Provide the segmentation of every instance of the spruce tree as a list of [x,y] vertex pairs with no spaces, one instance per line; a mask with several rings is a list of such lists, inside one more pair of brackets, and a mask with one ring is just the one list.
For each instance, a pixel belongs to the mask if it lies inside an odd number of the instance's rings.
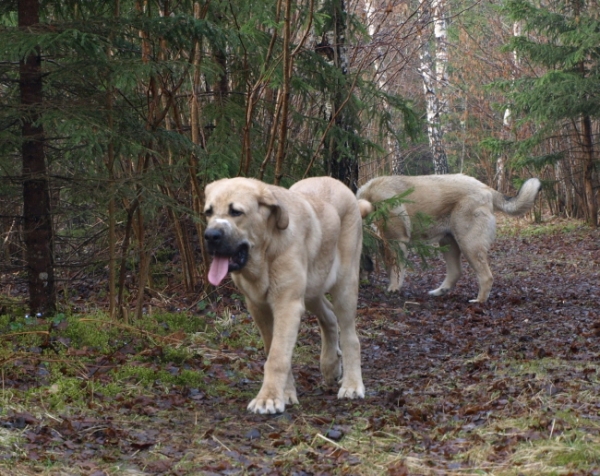
[[521,57],[538,66],[539,75],[520,78],[504,84],[508,91],[512,107],[522,120],[533,121],[537,127],[536,135],[520,144],[520,153],[525,156],[538,144],[548,139],[558,130],[569,128],[576,137],[574,150],[553,150],[551,155],[536,158],[537,164],[570,156],[576,159],[578,171],[573,175],[581,177],[582,195],[585,199],[586,218],[591,226],[596,227],[598,219],[597,195],[599,162],[592,134],[592,120],[600,118],[600,23],[596,5],[579,0],[552,2],[549,7],[541,7],[525,0],[509,0],[504,5],[503,11],[513,21],[523,23],[523,35],[513,37],[506,47],[506,51],[515,51]]
[[[55,244],[55,261],[61,282],[68,281],[70,270],[107,269],[111,316],[126,309],[128,296],[141,314],[145,288],[152,287],[152,264],[166,247],[175,246],[181,259],[181,280],[189,292],[202,282],[202,265],[208,258],[202,252],[202,190],[207,182],[226,176],[246,175],[287,186],[305,175],[325,175],[328,165],[327,144],[356,163],[362,150],[376,147],[362,136],[361,113],[373,120],[382,97],[361,76],[361,71],[341,70],[318,54],[309,38],[316,15],[307,5],[289,0],[287,20],[274,2],[223,2],[106,0],[94,2],[75,0],[68,2],[40,2],[39,21],[35,27],[17,28],[18,1],[0,2],[0,100],[5,107],[0,108],[0,232],[10,228],[9,219],[21,220],[23,201],[14,199],[16,187],[22,187],[21,153],[23,117],[43,133],[47,188],[53,207],[50,214],[54,235],[48,235],[45,245]],[[19,62],[31,55],[38,57],[43,99],[30,105],[24,115],[19,92]],[[335,117],[351,112],[352,120],[340,124],[323,117],[323,97],[334,97],[340,112]],[[24,271],[16,246],[9,256]],[[128,278],[137,285],[137,293],[126,292]],[[360,32],[355,19],[348,30]],[[282,114],[286,114],[286,128],[280,127]],[[325,12],[318,21],[332,22]],[[286,21],[291,30],[284,35]],[[355,172],[348,184],[356,182]]]
[[[51,220],[51,210],[45,152],[45,137],[43,124],[40,119],[43,102],[43,84],[40,48],[33,43],[19,59],[20,122],[21,126],[22,180],[23,208],[23,234],[25,246],[29,294],[29,304],[30,312],[35,315],[45,315],[54,313],[56,306],[54,275],[54,265],[53,232]],[[39,28],[39,14],[40,6],[38,0],[18,0],[18,29],[26,35],[31,31]]]

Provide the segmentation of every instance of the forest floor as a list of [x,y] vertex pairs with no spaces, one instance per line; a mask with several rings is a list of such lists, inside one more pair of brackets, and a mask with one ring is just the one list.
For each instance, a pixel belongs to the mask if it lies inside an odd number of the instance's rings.
[[245,407],[259,389],[264,359],[260,338],[231,283],[205,299],[179,303],[171,296],[168,310],[156,305],[140,323],[111,322],[101,313],[86,312],[61,315],[51,321],[26,319],[9,313],[0,318],[0,474],[9,476],[48,475],[387,475],[600,475],[600,233],[568,221],[548,221],[537,226],[514,220],[502,222],[490,258],[495,281],[488,303],[468,303],[478,293],[474,275],[463,262],[465,273],[455,290],[447,297],[433,298],[426,294],[443,280],[444,266],[440,259],[432,259],[429,267],[410,270],[400,293],[386,293],[386,276],[376,272],[369,283],[361,284],[357,326],[362,346],[363,377],[367,391],[364,400],[337,400],[335,390],[323,388],[318,365],[320,335],[315,317],[307,316],[302,324],[293,362],[300,403],[276,416],[248,414]]

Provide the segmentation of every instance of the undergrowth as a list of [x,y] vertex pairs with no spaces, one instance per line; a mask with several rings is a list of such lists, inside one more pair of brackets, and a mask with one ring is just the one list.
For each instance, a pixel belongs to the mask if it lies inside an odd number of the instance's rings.
[[385,279],[378,284],[362,284],[357,321],[362,350],[366,396],[364,400],[338,400],[336,390],[324,387],[319,371],[320,334],[315,316],[306,315],[301,325],[292,365],[301,404],[287,407],[281,416],[250,415],[245,409],[262,385],[265,357],[261,339],[238,294],[229,290],[220,301],[201,302],[186,312],[155,312],[133,322],[114,321],[102,314],[64,314],[46,320],[19,315],[14,308],[0,318],[0,468],[1,476],[120,474],[211,474],[454,475],[518,476],[557,475],[597,476],[600,465],[600,364],[597,356],[600,319],[597,309],[597,238],[576,225],[526,225],[516,220],[518,238],[503,237],[497,244],[495,295],[486,305],[466,302],[475,283],[466,282],[448,297],[433,299],[425,291],[443,275],[443,269],[414,270],[401,293],[385,293]]
[[2,366],[2,384],[13,388],[12,392],[4,394],[5,404],[10,400],[43,403],[50,411],[60,411],[66,406],[85,407],[87,401],[95,396],[105,400],[123,394],[166,392],[174,388],[193,388],[214,395],[218,385],[211,384],[204,371],[210,368],[211,361],[222,347],[260,349],[258,338],[247,321],[241,330],[234,329],[230,310],[226,310],[227,318],[216,319],[210,325],[205,318],[181,313],[168,313],[146,316],[141,321],[130,324],[111,320],[101,314],[83,317],[59,315],[50,320],[22,317],[0,316],[0,329],[7,329],[0,337],[5,342],[0,348],[0,362]]

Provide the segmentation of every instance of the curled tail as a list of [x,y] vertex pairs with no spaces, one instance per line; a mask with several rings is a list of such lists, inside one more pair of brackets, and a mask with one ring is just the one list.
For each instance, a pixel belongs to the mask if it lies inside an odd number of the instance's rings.
[[493,192],[493,201],[494,209],[498,210],[513,216],[517,216],[523,214],[529,210],[533,205],[538,192],[540,190],[541,184],[537,178],[530,178],[521,187],[518,193],[515,197],[507,197],[500,193],[494,190]]
[[358,203],[362,219],[363,218],[364,218],[370,213],[373,211],[373,207],[371,203],[368,201],[364,199],[358,199]]

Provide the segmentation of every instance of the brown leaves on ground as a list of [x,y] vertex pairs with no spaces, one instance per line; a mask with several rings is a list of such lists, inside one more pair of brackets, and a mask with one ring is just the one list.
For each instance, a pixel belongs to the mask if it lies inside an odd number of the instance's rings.
[[[463,262],[464,275],[451,295],[432,299],[426,292],[438,286],[444,275],[444,265],[435,259],[430,269],[409,271],[401,293],[387,294],[385,277],[377,273],[370,284],[361,284],[358,325],[361,338],[366,399],[358,401],[338,401],[334,391],[323,388],[318,369],[319,333],[314,317],[308,316],[301,329],[294,368],[301,405],[289,408],[281,415],[269,417],[247,414],[246,405],[260,386],[263,356],[254,348],[232,348],[226,343],[207,360],[206,355],[185,362],[188,368],[204,372],[207,387],[219,385],[222,391],[212,392],[196,388],[154,385],[149,393],[108,398],[92,394],[87,408],[55,414],[44,411],[43,399],[15,401],[8,396],[11,387],[43,385],[43,378],[3,378],[5,412],[1,416],[0,443],[15,435],[21,439],[0,446],[0,467],[15,475],[32,473],[98,475],[128,474],[203,475],[259,474],[263,475],[372,474],[404,475],[425,474],[599,474],[600,454],[600,242],[598,232],[581,229],[569,232],[498,238],[489,257],[495,280],[489,303],[469,304],[478,289],[473,275]],[[98,356],[95,367],[90,363],[81,371],[109,375],[131,351],[125,348],[109,356]],[[149,361],[177,373],[180,366],[160,360],[159,343],[147,350]],[[551,446],[567,440],[573,449],[581,442],[582,461]],[[41,372],[30,360],[22,359],[32,373]],[[227,296],[220,304],[224,310],[229,303]],[[247,317],[239,325],[251,326]]]

